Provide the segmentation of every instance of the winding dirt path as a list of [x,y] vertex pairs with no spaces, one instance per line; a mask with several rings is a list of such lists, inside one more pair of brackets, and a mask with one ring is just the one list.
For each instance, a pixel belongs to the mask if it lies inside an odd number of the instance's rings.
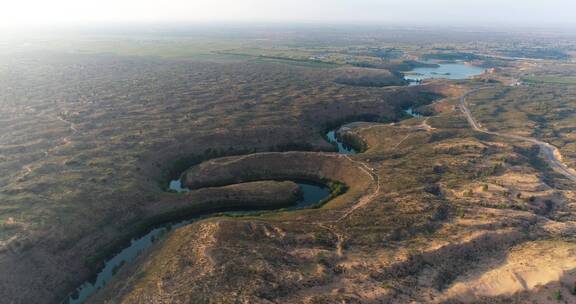
[[79,132],[77,128],[75,127],[74,123],[71,122],[64,119],[59,116],[56,116],[56,119],[64,123],[68,124],[70,129],[73,133],[74,134]]
[[[363,207],[369,203],[379,194],[380,190],[380,185],[379,176],[374,172],[374,168],[370,167],[365,163],[360,161],[354,160],[349,155],[345,154],[339,154],[340,157],[345,157],[350,161],[354,163],[359,165],[361,170],[368,174],[376,185],[375,190],[371,193],[364,196],[357,201],[357,203],[350,207],[341,217],[336,220],[331,222],[337,222],[341,221],[346,218],[351,214],[358,209]],[[435,130],[435,128],[428,124],[428,117],[419,125],[411,126],[398,126],[394,123],[388,124],[376,124],[358,128],[356,131],[363,131],[377,127],[388,126],[396,127],[405,129],[413,131],[424,131],[429,132]],[[410,137],[411,133],[409,133],[396,144],[392,149],[395,149],[406,140]]]
[[[71,143],[71,137],[76,134],[80,131],[75,127],[74,123],[71,122],[64,119],[59,116],[56,116],[56,119],[68,125],[68,128],[73,132],[69,135],[61,138],[62,143],[50,148],[42,153],[44,153],[44,158],[45,158],[49,157],[51,152],[59,148],[59,147],[67,145]],[[23,175],[22,174],[22,178],[24,178],[34,171],[33,170],[30,165],[26,165],[22,167],[25,171]]]
[[336,252],[338,257],[341,258],[344,256],[344,244],[346,240],[344,234],[340,232],[337,228],[337,227],[323,223],[317,223],[317,226],[320,227],[329,231],[336,236],[337,240],[336,245]]
[[337,222],[341,221],[346,218],[351,214],[358,209],[363,207],[369,203],[379,194],[380,190],[380,183],[378,175],[375,173],[373,168],[369,167],[366,163],[351,159],[349,155],[342,155],[347,159],[352,162],[360,165],[360,169],[369,175],[376,186],[375,190],[369,194],[364,196],[355,204],[350,208],[339,218],[335,221]]
[[[340,217],[336,220],[328,222],[340,222],[349,216],[358,209],[364,207],[374,199],[380,192],[380,183],[379,176],[374,172],[374,168],[370,167],[365,163],[357,160],[353,160],[350,155],[344,154],[338,154],[339,157],[344,157],[350,161],[360,166],[360,169],[370,176],[376,186],[375,190],[361,198]],[[377,124],[358,128],[358,131],[364,131],[372,128],[386,126],[390,126],[402,128],[414,131],[431,131],[435,129],[428,124],[428,117],[420,125],[410,126],[396,126],[394,123],[390,124]],[[392,149],[396,149],[401,144],[410,137],[411,133],[409,133],[396,144]],[[321,153],[329,155],[333,154]]]
[[464,94],[460,99],[459,107],[461,111],[465,116],[471,128],[478,132],[528,142],[539,146],[542,155],[544,159],[553,170],[561,174],[572,181],[576,183],[576,170],[569,168],[562,160],[562,156],[558,148],[546,142],[544,142],[534,138],[516,135],[490,131],[481,126],[481,125],[473,116],[466,104],[466,99],[468,96],[481,90],[492,88],[493,87],[483,87],[478,89],[472,90]]

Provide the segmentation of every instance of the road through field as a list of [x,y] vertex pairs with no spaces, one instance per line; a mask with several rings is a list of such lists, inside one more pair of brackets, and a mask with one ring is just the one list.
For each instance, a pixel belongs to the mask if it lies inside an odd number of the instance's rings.
[[569,168],[562,160],[562,156],[558,148],[550,144],[531,137],[527,137],[511,134],[489,131],[482,127],[472,115],[466,104],[466,99],[469,95],[484,89],[487,89],[491,87],[485,87],[473,90],[472,90],[463,95],[460,99],[460,110],[466,117],[469,124],[475,131],[498,136],[532,143],[538,145],[542,154],[544,159],[553,170],[563,175],[567,178],[575,182],[576,182],[576,170]]

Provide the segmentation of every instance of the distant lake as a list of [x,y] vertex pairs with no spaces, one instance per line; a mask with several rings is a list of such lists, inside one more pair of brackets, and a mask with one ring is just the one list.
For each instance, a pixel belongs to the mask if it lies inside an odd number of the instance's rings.
[[[452,80],[461,79],[465,79],[477,75],[484,73],[485,69],[483,68],[465,64],[463,63],[438,63],[440,66],[435,68],[431,67],[420,67],[406,73],[405,74],[405,79],[412,81],[420,81],[426,79],[437,78],[454,79]],[[435,63],[434,61],[429,63]]]

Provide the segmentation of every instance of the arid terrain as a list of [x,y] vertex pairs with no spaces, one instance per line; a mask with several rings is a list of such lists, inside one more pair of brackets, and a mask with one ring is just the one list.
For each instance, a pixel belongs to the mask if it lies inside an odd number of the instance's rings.
[[[576,64],[570,59],[576,48],[568,37],[521,33],[441,32],[434,36],[415,30],[326,33],[247,31],[236,38],[217,34],[159,39],[153,35],[136,40],[116,37],[78,40],[61,38],[49,44],[42,40],[20,45],[17,53],[0,45],[0,200],[0,294],[7,303],[75,303],[80,285],[94,278],[110,259],[153,228],[171,225],[132,260],[115,265],[109,282],[87,296],[87,303],[576,303],[576,143]],[[429,79],[409,81],[403,75],[446,65],[480,68],[484,73],[470,77],[431,73]],[[300,180],[327,186],[330,196],[306,208],[291,209],[301,198]],[[337,138],[358,153],[343,154],[324,134],[336,129]],[[178,177],[190,192],[176,193],[167,186]],[[226,210],[259,211],[250,213],[219,213]],[[171,224],[203,216],[182,226]]]

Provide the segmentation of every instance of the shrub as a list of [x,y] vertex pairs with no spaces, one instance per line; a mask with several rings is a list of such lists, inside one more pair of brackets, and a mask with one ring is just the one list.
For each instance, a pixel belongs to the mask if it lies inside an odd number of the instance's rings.
[[562,298],[562,294],[560,290],[557,290],[554,294],[554,299],[558,300],[556,301],[561,301],[563,297]]
[[429,184],[425,186],[424,191],[431,194],[438,196],[438,195],[442,194],[442,192],[440,186],[437,184]]
[[346,192],[347,188],[348,187],[344,184],[339,182],[333,181],[331,182],[329,182],[328,185],[331,191],[333,196],[336,196]]

